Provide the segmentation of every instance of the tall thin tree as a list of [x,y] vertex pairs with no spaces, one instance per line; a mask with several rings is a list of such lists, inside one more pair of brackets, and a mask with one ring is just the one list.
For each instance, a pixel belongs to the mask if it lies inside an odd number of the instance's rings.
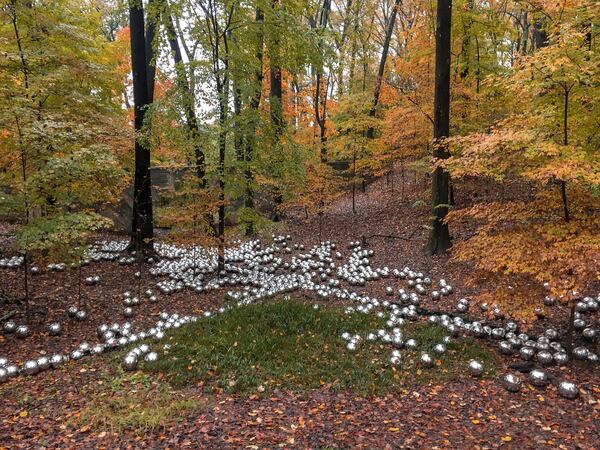
[[130,34],[131,56],[133,84],[134,108],[134,125],[136,134],[135,145],[135,167],[133,197],[132,231],[132,240],[136,242],[136,247],[141,249],[145,252],[152,252],[154,248],[153,243],[154,235],[150,167],[150,148],[138,134],[142,129],[149,98],[148,85],[148,78],[149,66],[146,57],[146,52],[144,22],[144,12],[141,0],[129,0]]
[[[381,55],[376,82],[373,98],[373,102],[369,112],[369,117],[375,117],[383,83],[386,63],[392,36],[396,21],[397,13],[402,0],[395,0],[395,2],[387,24],[386,33]],[[370,126],[367,131],[367,137],[371,140],[374,136],[374,127]]]
[[[434,147],[433,156],[438,159],[445,159],[449,157],[449,152],[445,140],[449,135],[450,100],[451,14],[452,4],[451,0],[438,0],[437,7],[436,33],[435,82],[434,105]],[[432,209],[429,238],[424,250],[424,254],[431,255],[444,253],[451,247],[451,241],[448,226],[445,220],[448,210],[449,182],[449,173],[442,167],[437,166],[432,177]]]

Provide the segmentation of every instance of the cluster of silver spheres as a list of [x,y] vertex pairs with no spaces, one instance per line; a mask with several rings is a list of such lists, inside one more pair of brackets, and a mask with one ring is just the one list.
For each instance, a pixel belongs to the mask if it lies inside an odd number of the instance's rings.
[[14,321],[10,320],[5,322],[2,327],[4,334],[14,334],[17,338],[22,339],[28,337],[31,333],[29,326],[24,324],[22,325],[17,325]]
[[[84,341],[71,351],[65,354],[57,353],[50,356],[42,356],[35,359],[26,360],[22,365],[13,364],[9,362],[7,358],[0,357],[0,384],[19,375],[31,376],[47,370],[57,368],[69,361],[77,361],[89,356],[97,355],[148,339],[159,341],[164,338],[166,329],[178,328],[185,324],[197,321],[197,316],[180,316],[176,314],[169,314],[163,312],[154,326],[147,330],[134,332],[132,324],[128,322],[123,323],[103,324],[98,327],[98,336],[101,341],[93,344]],[[149,344],[142,343],[128,352],[121,363],[124,370],[133,370],[137,367],[138,359],[143,358],[148,364],[158,361],[158,353],[150,351]],[[49,333],[60,332],[60,324],[54,323],[49,326]],[[205,317],[213,313],[206,312]],[[220,313],[226,310],[221,308]]]
[[0,261],[0,268],[12,269],[20,267],[23,263],[24,261],[24,257],[22,256],[11,256],[13,257],[5,258],[1,258]]
[[[162,294],[168,295],[187,289],[197,293],[226,288],[226,296],[234,305],[243,306],[281,294],[285,297],[294,291],[306,291],[323,300],[338,299],[351,303],[346,309],[347,314],[375,314],[386,320],[386,328],[373,331],[362,336],[348,332],[342,335],[348,351],[356,351],[363,340],[379,340],[390,345],[391,352],[389,360],[392,365],[401,365],[403,350],[420,351],[418,362],[424,368],[434,367],[436,358],[443,357],[452,338],[462,334],[497,340],[500,353],[536,362],[543,367],[553,364],[564,365],[568,359],[566,351],[559,342],[561,336],[551,328],[538,337],[519,332],[516,322],[493,327],[482,321],[463,318],[470,305],[467,299],[459,299],[453,313],[430,314],[420,306],[427,295],[434,300],[454,295],[454,287],[444,279],[434,281],[422,272],[410,268],[394,269],[371,266],[372,250],[364,248],[359,241],[350,242],[347,261],[335,244],[326,240],[306,250],[302,244],[290,244],[290,236],[273,236],[270,244],[264,245],[259,240],[238,241],[225,250],[225,269],[219,272],[218,249],[199,246],[179,246],[162,243],[155,244],[160,260],[151,262],[150,274],[157,278],[156,287]],[[67,359],[74,360],[148,339],[161,340],[169,328],[177,328],[198,318],[163,314],[155,326],[148,330],[135,333],[129,322],[101,325],[98,330],[101,343],[91,346],[83,343],[68,355],[44,360],[31,360],[18,370],[28,374],[61,364]],[[446,329],[447,336],[430,348],[424,348],[415,339],[404,337],[403,326],[406,322],[419,320],[422,316]],[[122,264],[132,264],[136,256],[122,254],[128,241],[101,241],[87,249],[83,262],[112,261]],[[577,304],[574,326],[589,343],[596,342],[596,330],[586,315],[598,310],[598,300],[587,297]],[[390,278],[390,275],[404,285],[399,288],[385,287],[385,300],[360,294],[352,290],[371,282]],[[141,359],[151,362],[159,356],[142,343],[134,348],[123,358],[122,365],[125,370],[134,370]],[[123,316],[128,319],[134,316],[135,308],[142,303],[144,296],[150,304],[159,301],[151,289],[136,297],[128,291],[123,294]],[[582,345],[573,351],[574,358],[596,362],[599,356]],[[7,321],[3,327],[4,333],[15,333],[19,337],[28,336],[29,328]],[[510,374],[503,380],[507,390],[518,391],[522,382],[517,375]],[[481,376],[485,369],[480,361],[472,360],[465,369],[472,376]],[[24,260],[19,256],[0,260],[0,267],[12,268],[21,266]],[[566,397],[573,398],[571,382],[560,382],[558,391]],[[72,307],[67,310],[69,317],[84,320],[87,316],[84,310]],[[55,336],[63,331],[59,322],[48,325],[48,334]],[[538,387],[544,383],[538,372],[531,372],[530,382]],[[505,316],[497,305],[492,305],[491,314],[498,320]],[[94,285],[101,281],[97,275],[85,278],[85,284]],[[62,271],[66,264],[52,264],[47,270]],[[556,300],[548,296],[544,300],[544,306],[556,305]],[[227,311],[222,308],[214,312],[206,311],[205,316]],[[490,307],[483,303],[480,310],[487,311]]]

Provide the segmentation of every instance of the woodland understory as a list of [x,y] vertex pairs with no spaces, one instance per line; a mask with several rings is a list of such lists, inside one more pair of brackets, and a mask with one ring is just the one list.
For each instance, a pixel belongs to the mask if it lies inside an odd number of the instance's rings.
[[[555,390],[530,389],[509,396],[494,379],[476,380],[464,377],[445,382],[404,380],[399,389],[383,395],[366,396],[347,391],[332,390],[330,385],[311,390],[277,389],[243,395],[209,389],[202,384],[170,389],[170,403],[183,398],[196,402],[178,418],[160,417],[159,425],[148,429],[146,422],[121,429],[96,418],[103,413],[99,405],[115,403],[113,414],[122,414],[125,408],[149,409],[148,399],[164,396],[163,380],[125,375],[109,355],[3,386],[0,440],[6,448],[73,448],[92,447],[121,448],[170,447],[237,448],[251,446],[264,448],[493,448],[518,444],[525,448],[594,448],[599,429],[600,383],[597,370],[581,362],[570,368],[585,393],[576,403],[559,397]],[[466,264],[449,261],[447,256],[425,257],[417,245],[427,239],[427,230],[421,225],[428,212],[419,202],[428,194],[428,178],[406,170],[404,183],[396,172],[393,180],[379,179],[357,195],[357,212],[353,215],[351,195],[342,196],[324,217],[298,210],[289,214],[279,230],[294,236],[293,243],[317,244],[316,236],[321,228],[322,239],[341,243],[377,235],[400,237],[404,239],[371,237],[367,246],[375,251],[375,264],[409,265],[436,278],[443,276],[453,283],[458,294],[468,296],[491,289],[485,279],[471,287],[462,283],[470,269]],[[138,280],[134,275],[139,266],[120,266],[103,261],[85,269],[84,275],[101,275],[101,289],[84,288],[84,299],[92,321],[68,321],[62,336],[54,339],[48,349],[45,322],[63,318],[67,308],[77,302],[77,277],[72,273],[35,276],[32,288],[33,336],[24,342],[12,339],[2,342],[3,351],[16,360],[36,352],[42,354],[67,350],[93,335],[98,324],[112,321],[121,314],[121,304],[116,299],[126,290],[137,290]],[[145,313],[130,319],[136,327],[152,324],[163,309],[175,310],[183,314],[199,314],[223,305],[224,290],[207,293],[175,293],[159,304],[145,306]],[[532,330],[542,331],[550,326],[561,330],[568,319],[567,307],[548,308],[548,315],[532,324]],[[522,185],[500,190],[491,183],[480,201],[499,196],[523,198],[528,192]],[[479,186],[477,180],[457,186],[456,205],[465,206]],[[4,295],[19,294],[23,278],[12,272]],[[454,298],[428,302],[425,306],[444,311],[453,311]],[[385,283],[373,283],[361,290],[370,295],[385,297]],[[470,238],[475,222],[454,230],[456,242]],[[498,373],[510,369],[513,359],[496,361]],[[143,276],[142,289],[154,286],[156,279]],[[122,401],[119,392],[134,392],[130,403]],[[99,239],[123,238],[123,235],[98,235]],[[497,352],[493,342],[480,341],[493,352]],[[106,388],[116,379],[118,388]],[[316,303],[311,293],[304,300]],[[2,231],[9,232],[12,227],[6,223]],[[332,300],[316,301],[326,306]],[[4,237],[3,250],[9,242]]]

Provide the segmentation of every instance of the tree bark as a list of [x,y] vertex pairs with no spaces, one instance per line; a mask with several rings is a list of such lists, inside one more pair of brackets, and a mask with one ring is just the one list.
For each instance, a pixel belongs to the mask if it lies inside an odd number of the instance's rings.
[[148,0],[148,9],[146,15],[145,50],[147,73],[147,87],[148,95],[147,104],[153,104],[154,95],[156,68],[154,46],[154,42],[159,20],[158,14],[153,11],[153,7],[156,5],[158,0]]
[[[448,149],[444,139],[449,136],[450,98],[450,81],[451,11],[452,5],[451,0],[438,0],[437,7],[436,40],[435,95],[434,102],[434,137],[435,143],[433,156],[438,159],[445,159],[449,157]],[[445,253],[451,246],[448,226],[445,220],[448,210],[449,180],[449,174],[443,167],[436,167],[432,177],[432,214],[430,224],[430,230],[428,242],[424,249],[424,254],[431,255]]]
[[[255,55],[258,65],[255,74],[255,84],[254,93],[250,101],[251,117],[246,142],[244,155],[245,161],[245,180],[246,184],[245,203],[245,208],[254,208],[254,194],[253,190],[254,176],[251,167],[251,163],[254,151],[254,146],[256,139],[256,131],[258,119],[258,111],[262,95],[263,71],[263,58],[264,36],[263,24],[264,20],[264,15],[261,9],[257,7],[255,15],[255,21],[259,30],[257,47]],[[252,223],[246,224],[246,235],[252,235],[255,231]]]
[[195,111],[195,98],[194,94],[191,90],[184,66],[181,50],[172,18],[169,14],[166,18],[166,28],[169,45],[174,59],[176,75],[176,83],[182,92],[183,102],[183,107],[185,116],[188,135],[193,144],[195,163],[196,175],[199,181],[199,188],[206,188],[205,167],[205,156],[202,148],[198,141],[200,133],[200,129],[197,117]]
[[[373,102],[369,113],[369,117],[375,117],[381,91],[387,58],[389,50],[391,39],[395,25],[397,13],[401,0],[395,0],[395,2],[388,23],[383,47],[379,65],[375,89],[374,91]],[[370,126],[367,131],[367,137],[370,139],[374,138],[374,127]]]
[[[566,147],[568,144],[568,116],[569,94],[571,87],[564,85],[564,100],[563,123],[564,132],[563,135],[563,143]],[[564,217],[565,221],[568,222],[570,221],[570,213],[568,205],[567,195],[566,188],[566,181],[563,179],[560,184],[561,184],[561,196],[563,205]]]
[[[285,124],[283,112],[283,104],[282,73],[279,58],[279,40],[275,37],[270,54],[270,91],[269,95],[270,99],[270,118],[274,133],[274,140],[277,147],[281,147],[281,139]],[[277,188],[274,196],[275,210],[273,217],[274,222],[278,221],[282,218],[278,209],[283,202],[283,196],[280,189]],[[279,0],[273,0],[272,6],[274,10],[278,10]]]
[[[326,143],[327,139],[326,134],[326,118],[327,98],[329,79],[327,81],[322,101],[320,98],[321,92],[321,83],[322,75],[321,68],[317,67],[316,74],[315,98],[314,99],[315,118],[320,130],[320,156],[321,162],[327,162],[327,152]],[[323,5],[321,9],[319,19],[316,24],[322,32],[327,28],[327,25],[331,4],[330,0],[323,0]],[[321,42],[319,42],[319,47],[321,46]]]
[[144,142],[137,135],[142,129],[144,121],[145,112],[148,105],[148,67],[146,59],[146,52],[144,26],[144,13],[142,3],[135,0],[129,0],[130,32],[131,58],[132,65],[134,104],[134,124],[136,133],[135,148],[135,168],[133,197],[132,234],[132,240],[136,240],[139,235],[139,247],[145,252],[153,252],[153,218],[150,169],[150,150]]

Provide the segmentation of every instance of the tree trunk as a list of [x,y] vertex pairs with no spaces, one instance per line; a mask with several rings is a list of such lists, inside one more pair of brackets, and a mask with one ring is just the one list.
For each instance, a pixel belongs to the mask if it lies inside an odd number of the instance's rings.
[[[469,53],[472,24],[472,20],[470,17],[465,25],[464,23],[463,36],[461,46],[461,57],[463,61],[463,65],[462,69],[460,73],[460,78],[462,79],[466,78],[469,74],[469,70],[470,62]],[[474,5],[474,0],[467,0],[468,12],[472,13]]]
[[146,13],[147,20],[145,38],[145,50],[147,73],[147,89],[148,93],[147,104],[153,104],[156,71],[156,67],[154,47],[154,41],[159,22],[159,15],[152,9],[157,5],[157,0],[148,0],[148,9]]
[[[320,156],[321,162],[327,162],[326,133],[326,116],[327,100],[329,77],[327,81],[322,100],[320,100],[321,90],[321,83],[322,75],[321,68],[317,68],[316,73],[316,80],[314,104],[316,121],[320,129]],[[321,9],[318,24],[319,28],[321,32],[326,31],[329,14],[331,4],[330,0],[323,0],[323,5]],[[321,46],[321,42],[319,42],[319,49]]]
[[184,113],[186,120],[186,124],[188,135],[193,144],[196,174],[199,181],[200,188],[206,188],[205,165],[205,156],[198,139],[200,132],[198,120],[195,111],[195,96],[190,87],[188,79],[183,63],[182,53],[174,24],[171,15],[166,16],[166,28],[169,45],[174,59],[176,75],[176,83],[182,92]]
[[[563,123],[564,132],[563,135],[563,143],[566,147],[568,144],[568,112],[569,96],[570,88],[566,84],[564,87],[564,100]],[[566,181],[561,179],[561,196],[563,205],[564,217],[565,221],[568,222],[570,221],[570,214],[568,204],[566,188]]]
[[[134,241],[138,235],[140,240],[139,245],[145,252],[153,252],[153,219],[150,168],[150,150],[144,142],[136,135],[135,146],[135,165],[132,224],[131,235]],[[142,130],[145,112],[148,104],[148,67],[146,59],[144,24],[144,13],[142,3],[135,0],[129,0],[131,60],[132,64],[134,107],[134,123],[136,134]]]
[[[373,102],[369,113],[369,117],[375,117],[381,91],[387,58],[389,51],[390,43],[395,25],[397,13],[401,0],[395,0],[395,2],[387,26],[386,34],[379,65],[375,89],[374,91]],[[374,127],[370,126],[367,131],[367,137],[371,140],[374,136]]]
[[[245,180],[246,184],[245,203],[245,208],[254,208],[254,194],[253,190],[254,176],[251,167],[251,162],[253,158],[254,146],[256,139],[256,131],[258,120],[259,108],[262,95],[263,71],[263,58],[264,36],[263,24],[264,20],[264,15],[261,9],[257,7],[255,15],[255,21],[259,30],[258,43],[255,54],[258,64],[255,74],[255,84],[254,93],[250,101],[251,115],[245,149]],[[255,231],[252,223],[246,224],[246,235],[252,235]]]
[[[438,0],[437,7],[436,40],[435,94],[434,103],[434,135],[435,145],[433,155],[437,159],[445,159],[450,156],[444,138],[449,137],[450,89],[450,63],[451,31],[451,0]],[[432,182],[432,215],[430,223],[429,239],[424,249],[424,253],[428,255],[441,254],[447,251],[451,245],[448,226],[444,220],[448,212],[449,174],[444,168],[437,167],[433,173]]]
[[[281,144],[281,139],[285,125],[283,111],[282,73],[279,58],[279,40],[275,37],[271,51],[270,84],[270,116],[271,122],[274,132],[275,147],[280,148]],[[281,219],[279,208],[283,202],[283,196],[280,189],[276,188],[274,197],[275,209],[273,220],[276,222]],[[272,6],[274,10],[278,9],[279,0],[273,0]]]

